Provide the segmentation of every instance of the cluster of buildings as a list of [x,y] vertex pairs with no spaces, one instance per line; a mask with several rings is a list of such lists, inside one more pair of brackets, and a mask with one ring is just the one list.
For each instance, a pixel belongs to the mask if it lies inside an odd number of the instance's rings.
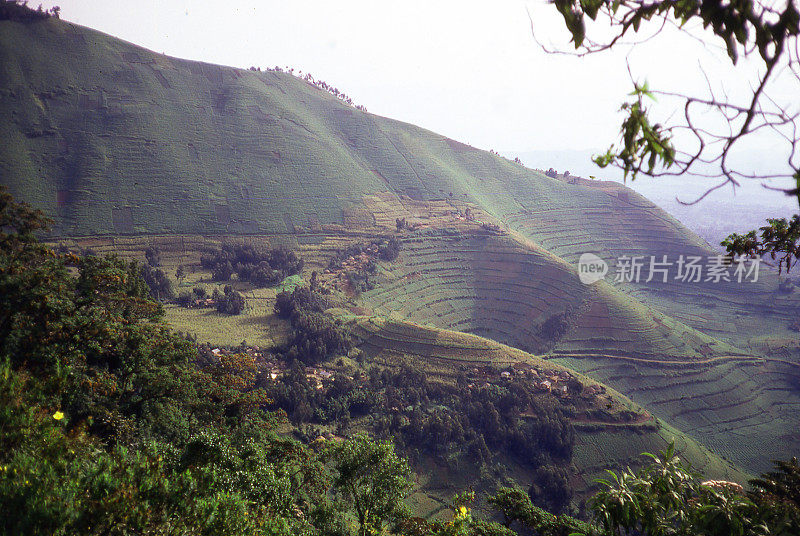
[[211,308],[216,307],[216,300],[210,297],[195,299],[189,303],[189,307],[200,308]]
[[[524,378],[533,383],[538,390],[552,393],[562,396],[568,396],[571,391],[577,391],[586,396],[595,396],[603,393],[605,388],[597,384],[588,385],[584,387],[574,376],[567,371],[540,371],[530,365],[522,363],[517,363],[508,369],[498,373],[501,380],[509,381],[515,378]],[[469,376],[472,381],[468,386],[469,388],[490,386],[489,380],[497,379],[498,375],[497,370],[489,366],[479,368],[473,368],[470,372]]]
[[342,260],[340,268],[326,268],[324,272],[326,285],[336,290],[340,290],[347,289],[349,284],[348,273],[354,272],[359,273],[369,271],[369,266],[378,256],[379,249],[378,245],[373,244],[368,246],[359,255],[352,255]]
[[[538,390],[555,394],[564,397],[576,392],[585,397],[594,397],[605,393],[605,387],[598,384],[584,385],[569,372],[565,370],[540,371],[528,364],[518,362],[502,372],[491,366],[475,367],[468,371],[469,388],[485,388],[498,380],[509,381],[515,378],[523,378],[532,383]],[[256,346],[246,346],[243,351],[240,347],[234,350],[219,348],[210,349],[211,355],[218,359],[223,355],[234,353],[245,353],[253,358],[271,381],[277,381],[287,373],[287,364]],[[308,382],[317,389],[322,389],[324,385],[333,379],[334,372],[324,367],[305,367],[305,375]]]

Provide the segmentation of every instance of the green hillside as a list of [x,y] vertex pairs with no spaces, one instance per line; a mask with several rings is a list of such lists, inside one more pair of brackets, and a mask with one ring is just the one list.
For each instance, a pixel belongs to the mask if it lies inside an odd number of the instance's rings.
[[[470,202],[507,228],[517,232],[570,263],[587,250],[609,260],[620,255],[711,255],[701,240],[647,200],[618,184],[548,177],[499,157],[410,125],[355,110],[307,82],[285,73],[247,71],[165,57],[85,28],[53,20],[31,24],[3,22],[0,51],[3,84],[0,101],[4,145],[0,153],[0,169],[12,193],[55,215],[57,236],[164,234],[259,234],[296,236],[323,229],[395,226],[381,205],[413,217],[421,210],[412,203],[446,199],[452,204]],[[694,286],[666,283],[663,290],[633,285],[631,291],[689,325],[697,325],[740,346],[759,334],[741,316],[756,306],[776,318],[775,329],[787,337],[786,320],[794,312],[790,307],[774,308],[776,279],[769,278],[741,292],[741,285],[701,285],[701,297]],[[685,306],[688,300],[707,308],[723,304],[711,318]]]
[[[560,176],[554,178],[424,129],[357,110],[315,86],[286,73],[249,71],[167,57],[82,27],[52,19],[33,23],[0,21],[0,174],[13,195],[44,210],[56,220],[51,240],[139,259],[149,244],[163,249],[167,267],[188,266],[195,282],[207,276],[199,266],[200,250],[233,238],[266,245],[290,247],[307,261],[306,272],[324,269],[331,254],[344,245],[376,236],[397,236],[403,247],[399,259],[381,268],[375,289],[345,299],[371,315],[480,336],[562,363],[626,394],[633,402],[750,471],[765,469],[769,462],[757,446],[774,444],[774,456],[796,452],[800,445],[795,429],[798,408],[798,335],[787,327],[800,313],[800,298],[780,291],[777,276],[764,272],[757,283],[610,283],[587,286],[579,282],[574,265],[581,253],[592,252],[609,261],[622,256],[711,256],[717,252],[648,200],[619,184]],[[169,319],[179,328],[219,345],[247,338],[266,345],[280,338],[280,329],[269,316],[275,294],[244,287],[251,304],[246,317],[231,320],[170,307]],[[665,437],[660,433],[649,448],[657,451]]]
[[[603,387],[587,377],[536,356],[477,336],[425,327],[411,323],[372,317],[357,317],[354,330],[361,342],[360,348],[370,356],[371,361],[390,367],[409,362],[425,371],[428,376],[455,383],[458,370],[482,370],[488,365],[498,371],[505,369],[541,378],[565,374],[578,380],[582,386],[580,395],[571,394],[560,398],[561,404],[570,409],[576,433],[573,462],[577,469],[572,481],[577,493],[582,494],[595,487],[595,479],[603,477],[606,469],[617,469],[635,461],[640,453],[654,449],[663,449],[673,440],[684,457],[703,474],[727,480],[742,481],[747,479],[747,475],[712,453],[685,434],[652,417],[641,407],[614,390]],[[482,376],[477,380],[477,371],[470,380],[476,383],[493,379]],[[637,416],[629,418],[630,412]]]

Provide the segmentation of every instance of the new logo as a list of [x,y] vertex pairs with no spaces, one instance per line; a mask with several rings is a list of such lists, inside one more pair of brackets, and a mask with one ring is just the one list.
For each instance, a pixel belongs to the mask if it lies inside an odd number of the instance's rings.
[[583,253],[578,260],[578,273],[580,281],[585,284],[593,284],[603,279],[608,272],[608,264],[600,257],[592,253]]

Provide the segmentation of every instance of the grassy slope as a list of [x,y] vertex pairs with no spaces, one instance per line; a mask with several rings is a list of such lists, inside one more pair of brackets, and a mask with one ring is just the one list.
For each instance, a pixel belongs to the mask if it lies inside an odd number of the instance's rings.
[[[341,225],[367,233],[390,231],[396,214],[425,223],[436,207],[466,206],[515,232],[515,241],[470,239],[457,246],[433,237],[408,238],[404,264],[387,274],[387,284],[364,299],[378,311],[441,327],[477,333],[523,348],[539,348],[536,329],[544,319],[571,309],[571,327],[555,349],[564,361],[630,393],[634,400],[656,404],[656,414],[673,421],[689,414],[685,423],[707,442],[727,435],[728,408],[743,406],[741,432],[751,441],[758,437],[777,439],[789,433],[798,397],[789,395],[778,377],[763,374],[737,380],[721,367],[707,367],[679,386],[698,390],[697,411],[686,414],[681,390],[659,384],[651,373],[631,375],[630,363],[598,357],[579,359],[575,356],[594,354],[694,360],[711,355],[763,351],[765,325],[777,342],[793,336],[784,326],[797,311],[796,301],[775,292],[776,280],[767,276],[757,285],[632,285],[586,289],[567,266],[583,251],[593,251],[608,260],[619,255],[710,255],[703,242],[647,200],[617,184],[552,178],[414,126],[351,109],[325,93],[287,74],[252,72],[165,57],[88,29],[53,20],[34,24],[0,22],[0,133],[6,141],[0,149],[0,172],[13,193],[56,216],[58,236],[119,236],[180,236],[183,259],[196,255],[185,242],[198,243],[197,235],[269,235],[268,241],[302,247],[333,240]],[[744,393],[747,389],[779,395],[763,403]],[[244,325],[225,326],[233,338],[250,331]],[[767,411],[766,425],[751,427],[761,410]],[[722,451],[731,452],[731,442],[720,439]],[[721,413],[710,418],[702,407]],[[751,454],[736,459],[751,464]]]
[[800,368],[777,361],[741,356],[742,351],[647,307],[606,284],[589,287],[580,284],[570,266],[537,249],[508,237],[460,237],[408,238],[397,261],[389,265],[377,288],[362,295],[362,300],[373,313],[449,329],[473,332],[519,348],[537,352],[543,349],[539,328],[548,317],[566,312],[570,327],[549,352],[548,357],[616,388],[660,418],[686,432],[743,467],[759,471],[768,469],[769,461],[763,455],[764,438],[771,438],[774,456],[788,457],[800,447],[793,432],[800,403],[794,387]]
[[[582,404],[575,414],[576,442],[573,463],[577,469],[572,481],[579,496],[594,488],[596,479],[602,477],[606,469],[618,470],[635,462],[642,452],[657,452],[664,449],[670,441],[674,441],[683,457],[706,476],[743,482],[750,477],[682,432],[648,415],[643,408],[612,389],[607,389],[604,394]],[[369,356],[370,361],[389,367],[410,364],[423,370],[431,377],[440,381],[454,383],[456,379],[456,371],[491,365],[499,370],[515,364],[526,364],[545,375],[569,369],[531,354],[478,336],[424,326],[404,321],[362,316],[350,318],[349,322],[362,350]],[[448,499],[453,490],[441,490],[436,485],[440,479],[432,479],[431,486],[422,486],[423,494],[436,499]],[[614,422],[613,415],[632,410],[646,419],[639,424],[619,424]],[[581,422],[583,413],[592,410],[602,410],[611,416],[608,421]],[[462,470],[459,478],[465,480],[461,483],[481,490],[480,475]],[[518,478],[526,472],[510,460],[509,474]],[[597,383],[587,377],[577,373],[576,378],[585,386]],[[448,472],[432,462],[429,471]],[[518,484],[525,486],[524,475]]]
[[[495,155],[466,146],[414,126],[354,110],[333,97],[287,74],[252,72],[165,57],[88,29],[53,20],[34,24],[3,22],[0,34],[0,73],[5,82],[0,90],[0,118],[6,142],[0,152],[0,168],[13,193],[57,215],[57,235],[184,233],[246,233],[285,234],[323,224],[352,225],[373,217],[364,197],[379,193],[400,204],[411,198],[428,200],[442,198],[472,202],[503,224],[571,263],[583,251],[593,251],[608,259],[623,255],[710,255],[702,241],[644,198],[617,184],[548,178]],[[790,337],[787,320],[796,313],[797,301],[777,295],[775,278],[756,285],[632,285],[628,290],[683,322],[744,347],[764,330],[746,319],[756,306],[779,337]]]

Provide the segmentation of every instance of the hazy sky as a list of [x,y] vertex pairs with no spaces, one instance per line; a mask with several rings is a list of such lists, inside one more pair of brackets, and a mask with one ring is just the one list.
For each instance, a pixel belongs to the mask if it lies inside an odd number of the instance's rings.
[[734,95],[748,91],[750,69],[730,70],[726,56],[674,31],[629,52],[623,49],[600,56],[580,58],[546,54],[533,38],[528,12],[532,13],[537,39],[566,46],[569,37],[555,9],[543,0],[405,0],[398,2],[367,0],[313,1],[309,0],[193,1],[157,1],[61,0],[44,2],[44,6],[61,5],[63,18],[169,55],[246,68],[250,66],[292,66],[335,85],[372,112],[410,122],[482,148],[507,152],[554,150],[600,150],[616,140],[620,117],[616,111],[631,87],[625,59],[637,79],[648,79],[652,87],[677,91],[703,91],[706,83],[698,65],[702,64],[714,83]]

